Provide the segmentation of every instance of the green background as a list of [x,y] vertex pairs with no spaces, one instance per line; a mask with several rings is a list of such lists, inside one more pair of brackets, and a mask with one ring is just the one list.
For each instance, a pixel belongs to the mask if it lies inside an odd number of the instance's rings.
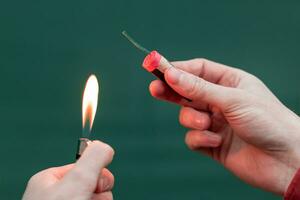
[[81,133],[81,101],[84,84],[89,74],[95,73],[100,81],[100,95],[98,111],[95,121],[93,137],[109,143],[115,148],[116,154],[111,168],[116,178],[114,193],[115,199],[171,200],[218,199],[271,199],[281,198],[248,186],[210,159],[188,150],[184,143],[184,135],[186,130],[179,125],[177,116],[179,107],[155,100],[148,94],[148,85],[153,78],[139,66],[144,56],[132,47],[120,34],[124,28],[148,48],[158,50],[171,60],[178,60],[203,57],[247,70],[262,79],[287,106],[296,112],[300,112],[299,74],[300,30],[300,1],[216,1],[212,0],[182,1],[152,1],[130,0],[125,1],[75,0],[25,0],[1,0],[0,5],[0,89],[0,119],[1,129],[0,199],[20,199],[27,181],[35,173],[48,167],[62,165],[74,161],[77,140]]

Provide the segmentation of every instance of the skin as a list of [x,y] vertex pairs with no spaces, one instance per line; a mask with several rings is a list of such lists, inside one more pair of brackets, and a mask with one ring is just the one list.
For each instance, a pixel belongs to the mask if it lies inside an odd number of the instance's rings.
[[[175,103],[182,106],[179,116],[179,120],[182,125],[190,129],[186,135],[185,142],[190,149],[206,154],[216,160],[241,179],[252,185],[283,196],[295,173],[300,166],[300,120],[298,116],[282,104],[266,86],[256,77],[239,69],[233,68],[204,59],[192,59],[194,60],[182,61],[172,63],[177,68],[170,68],[164,73],[168,85],[159,80],[153,81],[150,85],[150,93],[158,99]],[[192,100],[192,102],[185,101],[180,95]]]
[[99,141],[93,141],[86,149],[81,157],[76,163],[59,167],[49,168],[34,175],[29,181],[25,192],[23,196],[23,200],[60,200],[64,199],[83,200],[112,200],[113,198],[111,190],[112,190],[114,183],[114,178],[112,174],[108,169],[104,168],[106,166],[112,161],[114,153],[113,149],[110,146]]

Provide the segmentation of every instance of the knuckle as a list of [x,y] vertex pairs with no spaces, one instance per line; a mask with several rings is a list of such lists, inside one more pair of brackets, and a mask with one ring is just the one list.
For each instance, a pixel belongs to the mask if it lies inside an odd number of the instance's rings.
[[189,96],[195,96],[193,95],[197,94],[197,89],[198,83],[197,79],[194,78],[193,80],[192,78],[191,85],[188,89],[187,87],[187,92]]
[[80,182],[84,183],[88,183],[87,184],[93,181],[94,179],[94,177],[88,174],[91,174],[89,173],[85,173],[83,170],[76,168],[73,171],[72,169],[72,173],[71,171],[73,177]]
[[208,60],[203,58],[196,58],[194,62],[195,62],[195,65],[199,72],[198,76],[202,76],[202,74],[203,74],[205,70],[204,69],[206,66],[208,62]]
[[194,59],[193,59],[196,64],[202,66],[204,65],[207,60],[203,58],[196,58]]
[[201,98],[203,98],[204,92],[200,92],[203,91],[205,91],[206,86],[207,88],[207,84],[204,80],[203,82],[200,78],[195,78],[192,80],[191,87],[187,89],[187,94],[192,97]]

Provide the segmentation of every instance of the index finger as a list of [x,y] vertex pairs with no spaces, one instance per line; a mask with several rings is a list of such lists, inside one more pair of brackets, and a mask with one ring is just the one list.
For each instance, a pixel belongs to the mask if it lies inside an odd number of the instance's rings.
[[218,63],[205,59],[199,58],[183,61],[176,61],[171,63],[177,68],[187,72],[191,73],[208,81],[214,83],[218,83],[226,73],[233,73],[237,71],[237,69]]

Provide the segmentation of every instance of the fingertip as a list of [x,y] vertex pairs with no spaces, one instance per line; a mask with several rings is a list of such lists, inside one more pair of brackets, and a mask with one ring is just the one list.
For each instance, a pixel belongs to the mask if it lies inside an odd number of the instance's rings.
[[198,147],[199,146],[194,144],[196,143],[193,141],[192,133],[190,132],[188,132],[185,136],[185,142],[189,149],[194,150],[196,150]]
[[111,171],[106,168],[104,168],[101,173],[102,173],[101,176],[106,176],[111,184],[110,184],[112,187],[115,180],[115,178]]
[[98,140],[95,140],[91,142],[88,146],[88,148],[92,149],[90,151],[98,152],[100,154],[104,153],[110,155],[110,156],[114,156],[115,153],[113,148],[109,145],[105,143]]
[[114,176],[108,169],[104,168],[101,172],[100,178],[99,178],[96,190],[96,193],[100,193],[104,192],[109,191],[113,188],[114,184]]
[[164,95],[165,91],[165,84],[160,80],[155,80],[151,82],[149,86],[149,90],[151,95],[154,97],[158,98]]

